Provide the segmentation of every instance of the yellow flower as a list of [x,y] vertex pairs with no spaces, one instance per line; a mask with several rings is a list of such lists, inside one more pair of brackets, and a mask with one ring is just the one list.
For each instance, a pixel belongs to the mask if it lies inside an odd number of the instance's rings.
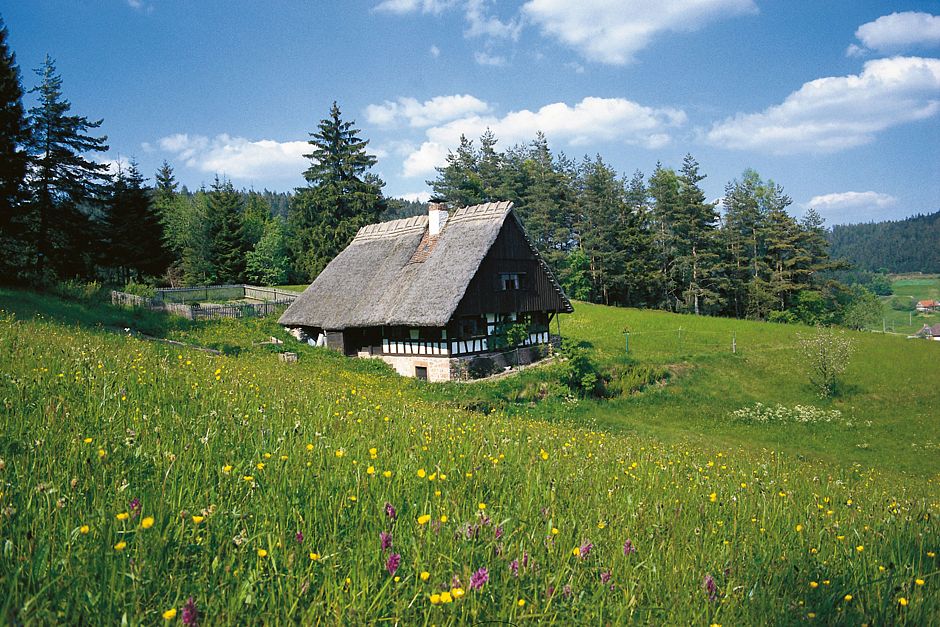
[[247,482],[252,482],[254,479],[254,477],[250,475],[245,475],[244,477],[243,475],[243,480]]
[[264,469],[265,465],[263,462],[260,462],[256,464],[256,468],[260,471]]
[[485,510],[487,506],[486,503],[482,502],[481,501],[478,505],[479,510]]
[[437,605],[441,603],[442,602],[441,595],[436,593],[431,595],[430,596],[430,603],[433,605]]
[[517,604],[520,608],[525,606],[526,602],[525,599],[520,598],[520,599],[517,600]]
[[311,552],[309,555],[309,559],[312,561],[317,561],[321,558],[319,554],[315,552]]
[[445,604],[450,603],[454,600],[450,592],[445,591],[440,594],[440,601]]
[[454,599],[458,599],[462,598],[465,594],[465,592],[463,588],[456,587],[451,589],[451,593],[454,598]]
[[122,512],[118,514],[117,513],[116,518],[117,520],[122,521],[127,520],[129,517],[129,513],[125,512]]
[[205,518],[204,516],[200,515],[193,515],[192,517],[192,521],[197,525],[202,522]]
[[848,602],[852,601],[853,597],[851,594],[847,594],[844,596],[844,600],[847,602]]
[[711,502],[716,502],[717,498],[717,494],[714,492],[712,492],[709,496],[710,503]]
[[98,453],[99,458],[104,458],[106,454],[107,453],[103,450],[105,449],[100,449],[99,448]]
[[816,617],[816,614],[813,612],[809,612],[807,615],[808,618],[812,619]]
[[580,556],[580,548],[578,547],[574,547],[571,552],[573,556]]
[[288,455],[281,455],[280,458],[281,461],[286,461],[289,459]]
[[447,523],[448,519],[448,516],[446,515],[441,515],[440,520],[441,523]]
[[93,438],[89,437],[87,437],[82,441],[86,444],[88,444],[92,442],[93,440]]
[[898,601],[899,605],[903,606],[907,606],[908,604],[908,602],[906,598],[904,597],[900,597]]
[[392,471],[388,470],[387,470],[383,472],[383,476],[386,478],[391,478],[392,474]]
[[856,548],[857,552],[861,552],[864,551],[864,546],[862,545],[857,545]]
[[118,543],[114,545],[114,549],[117,551],[122,551],[126,548],[127,544],[124,540],[118,542]]
[[177,614],[177,610],[174,608],[172,608],[167,610],[162,613],[162,617],[167,621],[171,621],[175,618]]
[[815,581],[811,581],[809,585],[810,585],[810,587],[814,589],[818,587],[819,583]]
[[338,458],[342,458],[345,454],[345,450],[343,449],[337,449],[334,454]]
[[257,553],[258,557],[263,558],[267,556],[268,555],[268,551],[262,548],[258,548]]
[[377,449],[373,447],[369,449],[369,453],[371,458],[374,459],[377,457]]
[[927,554],[927,556],[931,558],[935,557],[935,552],[931,551],[928,551]]
[[306,450],[308,451],[312,451],[314,449],[314,445],[312,443],[308,443],[306,446]]
[[370,476],[375,474],[375,470],[374,466],[369,465],[367,469],[367,474],[370,475]]
[[797,524],[795,528],[796,531],[798,532],[802,532],[803,529],[803,525],[801,524]]
[[224,465],[222,469],[222,472],[226,474],[228,474],[231,472],[232,468],[232,466],[230,465]]
[[79,529],[80,533],[83,534],[88,534],[91,528],[87,525],[82,525]]
[[547,460],[549,456],[547,452],[543,449],[540,449],[540,456],[542,460]]
[[426,581],[430,578],[430,573],[426,571],[422,571],[419,576],[421,581]]
[[420,478],[424,478],[426,477],[426,473],[425,469],[422,468],[417,471],[417,476]]
[[915,584],[918,586],[922,586],[925,584],[925,580],[920,578],[916,578],[918,579],[915,579]]
[[141,527],[144,529],[148,529],[152,527],[155,521],[153,516],[147,516],[141,520]]
[[602,520],[597,523],[597,528],[600,529],[604,529],[606,526],[606,522]]
[[429,514],[424,514],[420,516],[419,516],[417,520],[418,524],[421,525],[427,524],[430,521],[431,517]]
[[559,534],[559,530],[557,528],[553,527],[552,526],[551,533],[553,535],[557,535]]

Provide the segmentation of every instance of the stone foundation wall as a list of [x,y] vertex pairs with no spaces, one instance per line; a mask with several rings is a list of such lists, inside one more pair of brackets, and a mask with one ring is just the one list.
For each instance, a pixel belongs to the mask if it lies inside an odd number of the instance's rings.
[[[375,355],[371,357],[380,359],[391,365],[401,376],[416,377],[415,367],[421,366],[428,368],[428,380],[434,382],[457,380],[469,380],[469,365],[473,360],[481,357],[491,359],[495,370],[500,371],[511,365],[516,365],[516,350],[512,350],[504,352],[462,356],[454,358],[419,355]],[[524,365],[532,363],[540,357],[539,350],[544,355],[545,347],[529,347],[519,347],[518,354],[519,364]],[[360,353],[358,357],[370,357],[367,353]]]
[[428,380],[434,382],[447,381],[452,380],[451,371],[451,359],[447,357],[419,356],[397,356],[381,355],[376,357],[381,359],[393,367],[401,376],[415,377],[415,367],[420,366],[428,368]]

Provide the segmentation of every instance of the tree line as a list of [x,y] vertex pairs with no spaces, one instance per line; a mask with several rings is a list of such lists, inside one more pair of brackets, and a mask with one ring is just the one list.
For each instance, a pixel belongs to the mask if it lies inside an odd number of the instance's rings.
[[[102,122],[73,114],[52,59],[47,58],[37,70],[36,105],[25,111],[19,71],[4,28],[0,28],[0,239],[2,280],[40,284],[64,278],[102,279],[110,282],[147,281],[175,285],[246,282],[268,284],[310,282],[365,224],[424,212],[424,205],[383,196],[384,182],[370,170],[377,163],[353,122],[345,120],[336,102],[310,135],[305,185],[288,194],[236,190],[230,181],[217,175],[210,187],[191,192],[178,184],[171,166],[164,161],[150,186],[135,162],[114,172],[91,156],[107,151],[107,136],[97,134]],[[707,200],[700,183],[706,176],[692,155],[687,155],[678,171],[657,163],[648,178],[641,171],[622,177],[598,155],[577,160],[551,150],[545,136],[499,151],[495,135],[487,129],[477,144],[463,136],[429,183],[435,195],[458,207],[496,200],[512,200],[535,245],[573,298],[614,305],[659,308],[670,311],[776,320],[831,323],[851,319],[851,307],[865,298],[864,290],[847,288],[830,275],[841,266],[830,259],[823,220],[811,209],[799,222],[785,211],[791,202],[782,187],[749,169],[726,185],[722,209]]]
[[833,255],[845,259],[858,269],[870,272],[908,273],[913,272],[940,273],[940,210],[931,214],[914,216],[903,220],[834,226],[828,235]]

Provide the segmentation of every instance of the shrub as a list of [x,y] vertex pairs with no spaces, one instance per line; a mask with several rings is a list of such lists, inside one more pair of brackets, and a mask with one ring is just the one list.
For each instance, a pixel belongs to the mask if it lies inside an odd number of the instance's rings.
[[630,364],[622,369],[614,371],[607,386],[607,392],[609,396],[629,395],[640,392],[647,387],[668,379],[670,373],[666,367],[643,364]]
[[143,297],[152,298],[155,296],[155,290],[153,286],[136,282],[131,280],[122,289],[123,292]]
[[604,381],[593,362],[589,358],[585,350],[579,346],[568,341],[564,341],[561,351],[566,355],[567,359],[564,364],[562,375],[562,381],[575,393],[585,396],[604,396]]
[[844,372],[855,347],[854,342],[844,331],[836,331],[831,328],[817,327],[815,332],[807,334],[797,333],[799,353],[802,361],[809,370],[809,380],[821,397],[829,397],[835,394],[839,376]]
[[51,291],[58,296],[69,300],[82,301],[87,301],[92,300],[100,294],[102,287],[101,283],[97,281],[85,282],[75,279],[65,280],[54,284]]
[[890,305],[893,310],[900,311],[915,311],[915,304],[913,298],[902,296],[896,296],[890,299]]
[[477,379],[486,377],[491,375],[497,370],[494,360],[488,357],[479,356],[474,358],[468,363],[467,370],[470,378]]

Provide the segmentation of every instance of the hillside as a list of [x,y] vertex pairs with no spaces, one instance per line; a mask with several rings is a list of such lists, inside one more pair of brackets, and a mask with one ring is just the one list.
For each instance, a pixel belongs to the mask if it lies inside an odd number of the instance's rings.
[[[763,425],[726,422],[726,410],[748,404],[814,402],[786,345],[798,329],[583,305],[561,328],[590,347],[591,356],[606,367],[617,365],[625,326],[630,326],[632,359],[672,369],[669,381],[620,400],[515,402],[505,392],[534,380],[552,383],[551,365],[494,383],[433,385],[398,378],[382,365],[295,344],[301,361],[284,364],[257,340],[280,333],[271,320],[191,324],[29,293],[0,290],[0,481],[0,528],[8,568],[0,569],[3,620],[8,623],[154,623],[198,615],[201,624],[301,622],[463,624],[483,621],[571,623],[742,624],[803,622],[928,624],[939,614],[935,417],[936,393],[916,382],[932,355],[926,346],[868,334],[858,336],[862,358],[853,361],[844,395],[832,405],[854,424]],[[137,324],[155,335],[228,348],[228,356],[132,337],[124,328]],[[469,393],[489,395],[486,412],[461,409]],[[723,354],[725,331],[735,332],[739,353]],[[669,345],[677,323],[684,329],[682,344]],[[903,375],[888,374],[896,363],[907,364]]]
[[828,236],[831,248],[831,257],[838,259],[845,259],[861,270],[874,271],[885,269],[891,273],[907,273],[911,272],[940,273],[940,211],[926,215],[920,215],[897,221],[833,226]]

